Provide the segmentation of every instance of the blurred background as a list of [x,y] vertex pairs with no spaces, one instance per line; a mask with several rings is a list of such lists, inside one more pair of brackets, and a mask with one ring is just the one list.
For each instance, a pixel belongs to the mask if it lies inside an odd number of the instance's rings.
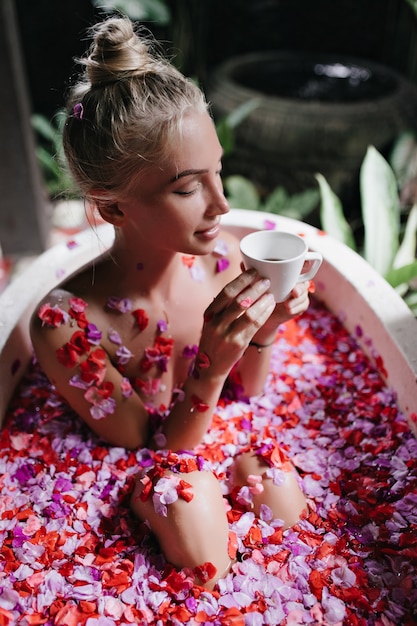
[[[0,23],[5,38],[0,47],[0,66],[3,76],[0,109],[0,244],[3,250],[3,273],[15,256],[38,253],[50,244],[51,225],[69,234],[85,226],[84,209],[57,209],[57,199],[77,196],[66,175],[59,170],[59,114],[64,104],[66,91],[77,69],[74,59],[87,50],[87,28],[114,9],[122,10],[133,19],[142,21],[154,33],[183,72],[197,80],[207,94],[225,149],[224,171],[227,191],[233,202],[284,213],[320,226],[318,173],[322,174],[345,206],[345,213],[353,228],[361,237],[359,170],[369,144],[374,145],[388,159],[399,136],[406,132],[417,133],[417,16],[414,0],[169,0],[36,0],[2,0]],[[415,197],[404,201],[410,209]],[[413,188],[409,181],[403,197]]]
[[[311,53],[321,52],[361,57],[385,64],[415,81],[417,77],[417,23],[413,10],[405,0],[263,0],[167,0],[164,4],[170,9],[166,24],[144,21],[158,38],[167,42],[167,47],[180,54],[183,71],[205,82],[212,69],[227,58],[254,51],[277,50],[305,51]],[[33,111],[50,116],[63,104],[63,96],[69,77],[74,70],[73,58],[83,53],[86,47],[85,31],[103,12],[89,0],[38,0],[34,3],[27,0],[15,0],[16,13],[32,107]]]

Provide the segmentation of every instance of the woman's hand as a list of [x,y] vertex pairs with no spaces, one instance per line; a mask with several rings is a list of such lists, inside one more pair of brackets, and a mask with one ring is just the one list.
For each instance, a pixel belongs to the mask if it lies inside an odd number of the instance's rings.
[[251,270],[241,274],[224,287],[205,311],[203,328],[192,374],[188,377],[182,389],[183,398],[175,404],[164,422],[163,433],[166,438],[166,446],[173,450],[191,448],[199,443],[207,430],[225,382],[233,366],[242,358],[253,336],[272,314],[275,307],[274,297],[268,293],[269,281],[260,278],[255,271]]
[[278,326],[300,315],[306,311],[309,305],[309,290],[310,282],[305,282],[295,285],[286,301],[276,304],[273,312],[264,325],[253,338],[254,341],[263,345],[273,342]]
[[255,334],[261,329],[274,312],[276,308],[274,298],[268,291],[270,284],[269,280],[260,277],[255,270],[251,269],[243,272],[235,279],[226,285],[205,311],[204,322],[200,344],[200,351],[206,354],[210,362],[210,374],[227,376],[235,363],[241,358]]
[[163,432],[166,437],[166,446],[172,449],[191,448],[199,443],[207,429],[224,384],[234,365],[238,363],[238,373],[246,395],[254,395],[260,393],[269,370],[270,349],[259,350],[252,346],[248,349],[252,340],[262,342],[257,337],[268,333],[273,341],[275,337],[277,325],[303,312],[308,307],[308,294],[307,285],[298,285],[285,303],[277,305],[269,291],[269,281],[261,278],[253,269],[244,272],[225,286],[205,311],[203,327],[193,375],[189,376],[183,388],[184,398],[176,403],[164,423]]
[[309,305],[309,282],[304,282],[296,285],[292,290],[287,300],[282,303],[277,303],[274,311],[271,317],[268,321],[268,326],[270,322],[272,327],[276,327],[285,322],[295,317],[300,315],[306,311]]
[[245,394],[249,396],[261,393],[270,368],[270,361],[272,346],[276,336],[278,326],[283,323],[303,313],[308,307],[309,303],[309,299],[308,295],[309,287],[308,283],[300,283],[294,287],[290,295],[284,303],[274,304],[274,308],[273,312],[256,334],[253,337],[253,341],[246,353],[240,361],[237,369]]

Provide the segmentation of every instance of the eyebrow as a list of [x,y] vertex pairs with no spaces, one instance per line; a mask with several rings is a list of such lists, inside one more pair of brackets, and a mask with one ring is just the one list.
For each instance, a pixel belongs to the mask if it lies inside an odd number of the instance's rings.
[[[185,177],[199,175],[208,173],[209,169],[188,169],[190,170],[185,170],[177,174],[171,179],[170,179],[169,183],[173,183]],[[224,152],[222,149],[221,155],[219,159],[219,163],[220,165],[224,154]]]
[[170,180],[170,184],[181,179],[182,178],[189,176],[198,175],[204,174],[208,172],[208,169],[194,170],[196,169],[192,169],[188,170],[184,170],[184,171],[177,174]]

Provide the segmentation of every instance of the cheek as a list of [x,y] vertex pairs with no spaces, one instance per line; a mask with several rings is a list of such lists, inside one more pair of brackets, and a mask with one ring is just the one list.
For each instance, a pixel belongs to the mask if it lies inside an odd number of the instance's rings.
[[190,231],[194,232],[200,221],[199,216],[204,214],[204,207],[200,208],[202,203],[200,198],[194,198],[187,201],[182,198],[177,202],[172,198],[161,198],[156,201],[154,197],[152,202],[144,203],[129,211],[128,228],[132,228],[138,231],[144,237],[154,241],[156,236],[166,241],[173,237],[177,238],[182,235],[186,237]]
[[153,219],[150,224],[148,221],[149,232],[151,237],[158,238],[168,243],[176,241],[187,236],[190,231],[194,231],[195,225],[189,213],[185,212],[179,213],[166,212],[164,215],[164,209],[161,209],[158,215],[157,219]]

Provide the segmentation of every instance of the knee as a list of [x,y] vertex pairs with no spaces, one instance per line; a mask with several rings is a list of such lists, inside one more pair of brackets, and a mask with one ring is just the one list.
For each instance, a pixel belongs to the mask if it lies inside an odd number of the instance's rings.
[[234,462],[231,475],[233,486],[242,486],[247,484],[249,475],[253,474],[261,476],[263,478],[268,466],[266,464],[263,460],[253,453],[245,453],[236,458]]
[[[232,473],[233,487],[237,488],[248,487],[249,493],[245,493],[246,503],[252,507],[255,513],[259,515],[261,504],[267,504],[271,510],[274,517],[283,519],[285,528],[294,524],[300,517],[307,506],[306,500],[297,480],[295,470],[289,466],[281,471],[281,482],[276,484],[273,479],[267,476],[268,466],[261,457],[249,453],[243,455],[236,460]],[[262,485],[258,486],[255,482],[252,486],[249,479],[251,475],[260,477]]]
[[[147,485],[146,476],[144,483],[140,478],[136,479],[131,498],[131,507],[133,511],[140,519],[149,521],[150,525],[155,527],[155,519],[168,516],[178,521],[184,516],[188,517],[198,515],[203,516],[207,515],[211,516],[213,512],[213,506],[218,514],[220,509],[224,512],[223,499],[220,486],[214,474],[208,471],[198,471],[185,474],[167,474],[168,488],[178,491],[176,497],[161,498],[159,493],[157,493],[159,481],[155,481],[153,485]],[[162,515],[160,510],[165,507],[155,507],[156,502],[161,501],[171,501]],[[168,485],[172,479],[172,488]]]

